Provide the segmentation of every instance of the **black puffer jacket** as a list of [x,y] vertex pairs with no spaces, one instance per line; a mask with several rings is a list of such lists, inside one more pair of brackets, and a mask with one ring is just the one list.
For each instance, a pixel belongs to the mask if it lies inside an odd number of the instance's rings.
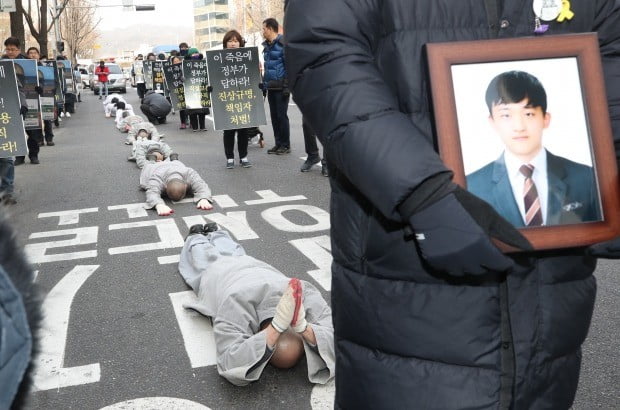
[[[493,0],[289,0],[285,20],[287,69],[293,97],[322,140],[330,166],[333,269],[332,297],[337,357],[336,406],[341,408],[496,409],[569,408],[575,396],[581,357],[580,348],[588,332],[596,291],[594,272],[596,261],[577,249],[532,254],[519,258],[517,268],[505,281],[475,283],[434,274],[423,265],[414,244],[403,237],[404,221],[397,208],[422,182],[447,170],[434,150],[424,43],[524,36],[533,35],[535,17],[531,0],[499,1],[496,19],[485,6]],[[611,0],[571,1],[574,19],[562,23],[552,22],[546,34],[598,31],[615,138],[620,138],[620,2]]]

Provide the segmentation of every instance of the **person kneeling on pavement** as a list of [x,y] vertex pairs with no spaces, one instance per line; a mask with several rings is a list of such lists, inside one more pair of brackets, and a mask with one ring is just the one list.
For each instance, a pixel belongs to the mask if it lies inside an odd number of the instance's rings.
[[194,169],[188,167],[178,160],[169,160],[158,162],[153,160],[146,164],[142,170],[140,176],[140,188],[146,191],[146,199],[145,208],[150,209],[155,208],[159,216],[165,216],[170,215],[175,212],[166,205],[161,195],[164,194],[172,201],[179,201],[187,196],[188,193],[192,193],[197,209],[208,210],[213,209],[211,191],[207,184]]
[[117,125],[117,129],[123,133],[127,133],[131,128],[134,124],[140,123],[145,121],[141,116],[137,115],[131,115],[127,112],[124,112],[121,119]]
[[165,134],[160,134],[154,125],[149,122],[144,121],[142,122],[133,124],[128,132],[128,134],[125,143],[127,145],[131,145],[139,139],[146,139],[156,141],[162,140]]
[[143,141],[137,141],[134,145],[134,150],[133,159],[131,156],[128,160],[135,161],[138,168],[142,169],[148,162],[160,162],[170,158],[171,161],[178,160],[178,154],[174,152],[169,145],[163,142],[158,142],[150,140],[145,140]]
[[154,124],[166,124],[166,116],[170,113],[172,106],[170,102],[161,94],[157,93],[152,90],[147,91],[140,107],[141,110],[148,119],[148,121]]
[[331,310],[319,292],[312,284],[295,278],[290,279],[270,265],[246,254],[243,248],[230,237],[229,233],[218,229],[215,223],[192,226],[181,253],[178,269],[182,277],[197,295],[197,302],[183,305],[212,319],[217,355],[217,369],[219,374],[234,385],[243,386],[259,379],[268,362],[279,368],[291,368],[306,354],[308,378],[311,383],[325,384],[335,376],[335,358]]

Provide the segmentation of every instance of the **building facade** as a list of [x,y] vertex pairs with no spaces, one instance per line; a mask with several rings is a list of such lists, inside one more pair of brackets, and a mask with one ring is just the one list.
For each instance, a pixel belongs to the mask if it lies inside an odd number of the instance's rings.
[[223,36],[228,30],[230,26],[230,13],[229,0],[194,0],[194,42],[193,46],[197,47],[201,52],[221,45]]

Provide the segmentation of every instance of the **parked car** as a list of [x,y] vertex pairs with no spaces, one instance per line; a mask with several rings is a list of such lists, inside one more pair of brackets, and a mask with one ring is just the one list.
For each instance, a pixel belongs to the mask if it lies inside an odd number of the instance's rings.
[[[108,83],[108,88],[109,92],[115,92],[126,93],[127,81],[120,66],[115,63],[105,63],[105,66],[109,68]],[[89,75],[89,86],[97,96],[99,92],[99,83],[97,75],[95,75],[95,69],[99,64],[91,64],[88,69]]]
[[82,85],[83,89],[90,87],[89,82],[89,76],[87,68],[83,67],[78,67],[78,69],[80,73],[80,78]]

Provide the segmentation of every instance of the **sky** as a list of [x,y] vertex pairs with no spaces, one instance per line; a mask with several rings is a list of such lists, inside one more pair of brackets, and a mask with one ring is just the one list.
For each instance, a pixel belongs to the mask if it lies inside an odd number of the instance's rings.
[[[120,28],[133,24],[137,24],[143,19],[148,19],[167,26],[176,25],[183,25],[185,26],[193,24],[193,0],[133,0],[134,5],[155,5],[155,11],[123,11],[123,7],[100,7],[96,9],[96,16],[103,18],[97,29],[104,31]],[[121,5],[128,0],[97,0],[93,2],[100,6]]]

